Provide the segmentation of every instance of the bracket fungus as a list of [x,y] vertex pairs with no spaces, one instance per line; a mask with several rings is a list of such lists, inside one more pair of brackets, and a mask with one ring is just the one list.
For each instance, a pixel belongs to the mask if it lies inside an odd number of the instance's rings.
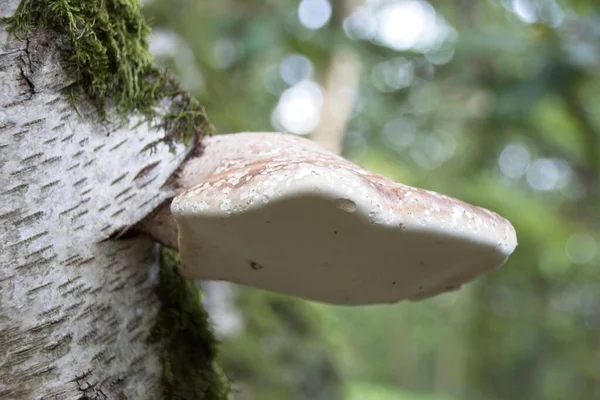
[[405,299],[417,300],[458,289],[462,284],[503,265],[517,246],[515,230],[508,221],[495,213],[437,193],[404,185],[368,171],[324,149],[312,141],[291,135],[276,133],[241,133],[209,137],[204,140],[204,155],[187,161],[177,179],[183,189],[168,206],[143,222],[142,228],[162,242],[179,248],[183,276],[190,279],[226,281],[332,304],[355,305],[394,303]]

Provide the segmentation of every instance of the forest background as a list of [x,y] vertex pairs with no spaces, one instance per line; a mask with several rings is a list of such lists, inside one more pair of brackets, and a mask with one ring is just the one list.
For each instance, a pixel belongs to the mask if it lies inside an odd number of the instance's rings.
[[405,400],[512,399],[600,399],[600,5],[594,0],[386,0],[225,0],[145,0],[143,9],[154,30],[150,48],[161,63],[170,67],[205,107],[218,133],[249,131],[282,131],[314,138],[359,164],[404,183],[438,191],[499,212],[515,225],[520,245],[506,266],[452,293],[417,303],[358,308],[333,307],[224,284],[204,284],[206,302],[222,343],[220,362],[231,380],[238,399],[280,400],[284,399]]

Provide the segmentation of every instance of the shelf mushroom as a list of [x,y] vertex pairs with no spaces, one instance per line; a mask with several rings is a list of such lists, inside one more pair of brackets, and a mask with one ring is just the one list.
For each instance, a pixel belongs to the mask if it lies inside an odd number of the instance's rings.
[[179,248],[183,276],[190,279],[226,281],[331,304],[356,305],[395,303],[405,299],[417,300],[458,289],[462,284],[503,265],[517,246],[515,230],[507,220],[492,212],[434,192],[407,186],[368,171],[304,138],[280,133],[241,133],[209,137],[204,140],[204,155],[187,162],[177,178],[183,189],[170,204],[143,222],[142,228],[161,241]]

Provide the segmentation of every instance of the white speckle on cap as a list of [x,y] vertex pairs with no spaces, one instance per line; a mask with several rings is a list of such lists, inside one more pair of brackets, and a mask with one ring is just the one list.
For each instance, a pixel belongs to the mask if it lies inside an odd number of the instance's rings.
[[221,205],[220,207],[222,211],[230,211],[231,209],[231,199],[224,199],[221,201]]

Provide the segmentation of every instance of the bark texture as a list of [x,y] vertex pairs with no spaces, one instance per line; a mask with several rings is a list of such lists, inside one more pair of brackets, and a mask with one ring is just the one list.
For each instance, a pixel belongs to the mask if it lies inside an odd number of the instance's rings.
[[[78,100],[75,109],[68,89],[74,82],[61,67],[54,39],[50,34],[37,33],[26,38],[11,38],[0,21],[0,399],[127,399],[156,398],[161,385],[159,351],[145,341],[152,328],[160,305],[156,295],[158,253],[153,242],[143,239],[112,241],[110,237],[137,222],[171,195],[172,191],[165,183],[187,155],[186,148],[177,145],[173,153],[162,143],[149,150],[149,145],[162,138],[165,132],[151,131],[145,123],[135,127],[114,128],[101,123],[92,106]],[[0,4],[0,17],[6,17],[15,10],[19,0],[3,0]]]

